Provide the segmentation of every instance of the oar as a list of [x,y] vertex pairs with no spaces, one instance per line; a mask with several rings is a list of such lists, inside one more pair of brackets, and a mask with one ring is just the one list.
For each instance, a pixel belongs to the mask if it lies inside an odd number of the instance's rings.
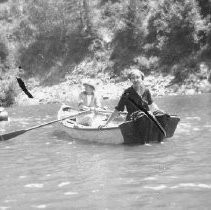
[[30,93],[26,87],[24,82],[23,81],[20,77],[16,77],[18,83],[20,87],[23,91],[29,98],[33,98],[32,94]]
[[162,125],[161,125],[154,115],[149,113],[148,111],[143,108],[132,99],[128,96],[126,95],[124,96],[135,106],[146,114],[149,118],[150,119],[152,120],[159,129],[164,135],[166,138],[166,132]]
[[51,121],[47,123],[46,123],[36,126],[26,129],[24,129],[8,133],[0,136],[0,141],[8,140],[20,135],[28,131],[36,129],[42,127],[58,122],[62,121],[69,118],[73,118],[78,116],[86,114],[91,113],[91,111],[82,111],[84,112],[80,112],[76,114],[71,115],[62,119]]
[[[99,109],[101,110],[96,110],[97,113],[110,114],[114,112],[111,110],[105,110],[101,109],[103,110]],[[125,115],[129,112],[122,111],[124,112],[119,112],[119,114],[121,114]]]

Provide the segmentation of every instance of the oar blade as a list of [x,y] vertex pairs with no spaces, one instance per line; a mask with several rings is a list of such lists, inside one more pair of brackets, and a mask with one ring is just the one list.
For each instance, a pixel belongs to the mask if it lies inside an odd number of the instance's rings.
[[59,122],[66,119],[71,118],[85,114],[87,114],[93,112],[89,110],[87,111],[79,112],[79,113],[71,115],[62,119],[54,120],[47,123],[42,124],[37,126],[32,127],[27,129],[16,131],[6,134],[0,136],[0,141],[8,140],[16,137],[17,136],[22,134],[28,131],[32,130],[45,126],[58,122]]
[[0,140],[4,141],[7,140],[14,138],[26,132],[28,130],[18,130],[20,131],[16,131],[2,135],[0,136]]

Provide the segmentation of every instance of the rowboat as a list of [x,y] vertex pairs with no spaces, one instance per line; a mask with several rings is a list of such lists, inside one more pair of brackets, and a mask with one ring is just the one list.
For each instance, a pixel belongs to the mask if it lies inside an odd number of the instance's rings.
[[[125,116],[121,116],[112,121],[109,126],[105,127],[99,129],[99,125],[103,124],[103,120],[104,122],[110,114],[110,112],[103,111],[103,113],[99,112],[92,113],[94,117],[92,126],[88,126],[82,125],[77,123],[77,117],[74,119],[66,119],[59,122],[59,127],[66,132],[67,132],[71,139],[85,141],[90,142],[94,142],[106,144],[143,144],[153,142],[161,142],[165,138],[169,138],[173,136],[176,129],[178,123],[180,119],[175,115],[169,115],[165,114],[157,116],[156,117],[166,132],[166,137],[161,133],[158,127],[144,114],[139,119],[131,121],[125,121]],[[65,111],[60,109],[58,113],[58,119],[62,119],[68,115],[78,112],[75,110]]]

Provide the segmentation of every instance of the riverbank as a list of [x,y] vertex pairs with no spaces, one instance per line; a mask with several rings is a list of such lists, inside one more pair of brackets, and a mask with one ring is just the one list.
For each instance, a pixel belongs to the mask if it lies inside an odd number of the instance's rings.
[[[42,86],[38,85],[38,84],[31,88],[28,89],[34,97],[33,99],[28,98],[21,90],[20,93],[15,100],[17,105],[33,105],[37,104],[58,103],[67,103],[74,104],[77,100],[79,92],[83,89],[82,81],[84,80],[83,76],[76,75],[74,76],[68,77],[62,82],[58,84],[50,86]],[[146,87],[150,89],[153,97],[160,97],[166,95],[191,95],[198,94],[207,93],[211,92],[211,85],[206,78],[200,78],[194,75],[190,75],[190,77],[182,83],[174,82],[174,77],[170,75],[166,76],[156,74],[145,77],[145,83]],[[119,79],[111,79],[106,76],[99,78],[95,79],[96,89],[98,94],[102,96],[102,100],[105,99],[115,99],[121,96],[122,92],[132,84],[128,80],[124,81]]]

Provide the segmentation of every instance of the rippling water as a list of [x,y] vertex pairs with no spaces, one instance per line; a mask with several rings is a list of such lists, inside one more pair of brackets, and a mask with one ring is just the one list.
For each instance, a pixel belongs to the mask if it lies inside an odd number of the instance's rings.
[[[211,143],[210,139],[211,133],[211,95],[164,97],[156,100],[159,106],[170,113],[181,115],[180,123],[173,138],[166,140],[164,144],[154,144],[150,147],[146,146],[106,145],[82,142],[69,139],[68,135],[53,125],[33,130],[8,141],[0,142],[0,210],[7,209],[23,210],[34,209],[157,209],[211,209]],[[9,109],[10,123],[0,123],[0,133],[26,128],[56,119],[57,105],[41,105],[37,106],[21,107]]]

